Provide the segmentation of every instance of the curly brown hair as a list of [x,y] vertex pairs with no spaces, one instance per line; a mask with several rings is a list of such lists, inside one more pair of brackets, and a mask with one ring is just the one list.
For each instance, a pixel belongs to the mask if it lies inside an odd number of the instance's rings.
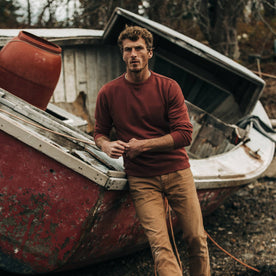
[[144,28],[137,26],[128,26],[126,25],[125,29],[121,32],[118,38],[118,39],[117,43],[122,53],[123,51],[123,40],[128,39],[133,41],[137,41],[140,37],[143,38],[146,44],[146,46],[148,50],[152,50],[153,48],[153,36],[151,32],[150,32],[145,28]]

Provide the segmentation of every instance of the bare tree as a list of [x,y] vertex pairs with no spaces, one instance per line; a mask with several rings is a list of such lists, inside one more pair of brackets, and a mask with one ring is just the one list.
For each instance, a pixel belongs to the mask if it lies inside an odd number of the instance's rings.
[[275,18],[276,8],[276,0],[204,0],[149,0],[150,6],[148,13],[149,18],[161,23],[188,35],[192,34],[194,38],[207,41],[210,47],[234,59],[238,59],[240,55],[239,49],[237,28],[238,22],[243,21],[246,9],[251,9],[251,19],[260,20],[265,24],[271,34],[275,36],[275,32],[267,20],[270,18]]
[[276,35],[276,32],[271,25],[268,20],[272,20],[275,18],[276,12],[276,0],[253,0],[251,4],[252,18],[254,20],[259,20],[263,22],[268,29],[272,35]]
[[264,17],[267,18],[272,18],[276,16],[276,0],[263,0],[262,3],[263,1],[264,11]]
[[30,0],[26,0],[27,2],[27,23],[30,27],[31,25],[31,20],[32,16],[31,5]]
[[81,5],[82,9],[82,13],[80,16],[82,23],[83,27],[86,27],[98,29],[103,29],[108,21],[112,13],[116,7],[121,7],[133,12],[138,13],[138,6],[141,1],[139,0],[104,0],[100,1],[96,0],[80,0]]
[[18,17],[22,17],[21,16],[18,12],[19,7],[17,1],[4,0],[0,0],[0,28],[13,28],[18,27],[18,20],[17,22]]
[[193,15],[197,19],[197,23],[199,26],[206,39],[209,43],[211,47],[224,54],[232,58],[237,59],[239,58],[239,50],[237,36],[237,25],[238,19],[242,17],[246,6],[249,0],[212,0],[204,1],[196,0],[192,1],[192,0],[188,2],[190,7]]
[[56,16],[56,11],[57,7],[67,4],[68,4],[68,1],[66,0],[47,0],[44,5],[43,5],[38,17],[37,24],[35,25],[42,27],[56,27],[60,25]]

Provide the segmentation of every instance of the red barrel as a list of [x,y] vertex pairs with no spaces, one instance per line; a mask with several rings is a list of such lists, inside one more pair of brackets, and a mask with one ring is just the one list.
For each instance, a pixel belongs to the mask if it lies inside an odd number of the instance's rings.
[[17,37],[14,38],[4,46],[0,52],[0,87],[23,99],[28,102],[41,109],[45,110],[48,104],[56,86],[60,75],[61,67],[61,49],[59,46],[25,31],[20,31]]

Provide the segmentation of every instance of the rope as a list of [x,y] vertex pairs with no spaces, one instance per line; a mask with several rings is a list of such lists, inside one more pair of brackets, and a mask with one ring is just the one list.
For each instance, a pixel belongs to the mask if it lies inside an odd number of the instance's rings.
[[205,230],[205,234],[206,233],[208,238],[221,250],[226,254],[231,257],[231,258],[235,260],[244,266],[248,268],[257,272],[261,272],[259,270],[253,267],[248,265],[235,257],[228,252],[224,249],[217,243],[216,243],[214,239],[212,239],[212,238]]
[[[165,196],[164,200],[166,213],[168,213],[169,218],[169,222],[171,234],[172,235],[173,245],[174,245],[177,258],[181,271],[183,272],[182,264],[180,259],[179,255],[175,241],[173,230],[171,215],[171,214],[169,211],[169,206],[167,198]],[[235,260],[244,266],[254,271],[259,272],[260,272],[259,270],[243,262],[231,254],[220,246],[206,231],[205,232],[207,236],[213,243],[216,246],[222,251],[233,259]],[[155,264],[155,276],[157,275],[157,271],[156,266]]]
[[0,108],[0,111],[7,114],[12,117],[20,120],[26,123],[36,127],[40,129],[45,130],[51,133],[71,139],[76,141],[81,142],[92,145],[95,145],[95,143],[94,141],[90,141],[81,139],[68,135],[55,131],[52,130],[42,126],[35,123],[33,123],[15,115],[11,113]]

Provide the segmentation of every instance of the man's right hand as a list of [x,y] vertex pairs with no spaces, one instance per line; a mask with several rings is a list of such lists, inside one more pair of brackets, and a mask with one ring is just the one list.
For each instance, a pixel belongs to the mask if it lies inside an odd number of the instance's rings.
[[115,141],[111,141],[107,138],[103,136],[96,140],[96,143],[99,148],[100,147],[102,151],[106,153],[109,157],[116,159],[117,159],[122,156],[124,152],[129,148],[128,144],[120,140]]

